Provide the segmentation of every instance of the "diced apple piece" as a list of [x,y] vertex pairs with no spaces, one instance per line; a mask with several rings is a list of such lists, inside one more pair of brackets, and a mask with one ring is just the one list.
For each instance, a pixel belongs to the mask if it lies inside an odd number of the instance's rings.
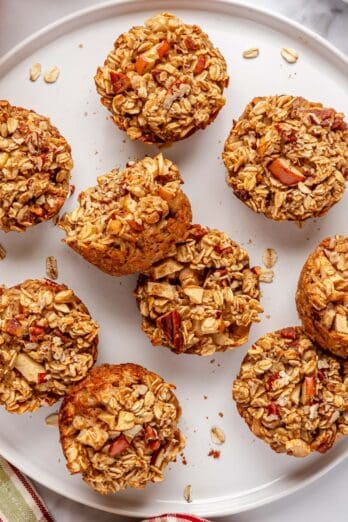
[[289,161],[284,158],[277,158],[271,162],[268,168],[273,176],[285,185],[290,186],[295,185],[305,180],[305,177],[299,169],[292,165]]
[[23,376],[28,382],[39,383],[43,382],[42,376],[46,374],[45,367],[35,361],[25,354],[20,353],[17,357],[14,366]]
[[167,283],[156,283],[148,282],[147,285],[147,290],[150,295],[153,295],[169,299],[175,299],[176,294],[176,290],[175,287]]
[[154,279],[159,279],[171,274],[175,273],[183,268],[183,265],[172,259],[168,259],[170,260],[165,261],[158,265],[152,268],[152,272]]
[[198,286],[188,286],[183,288],[183,292],[187,295],[192,302],[196,304],[201,304],[203,299],[204,289]]

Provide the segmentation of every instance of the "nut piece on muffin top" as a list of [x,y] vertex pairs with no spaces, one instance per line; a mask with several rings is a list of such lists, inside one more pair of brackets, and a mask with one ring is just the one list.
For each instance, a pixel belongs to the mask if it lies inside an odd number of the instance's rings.
[[328,350],[339,356],[348,357],[348,237],[338,235],[324,239],[316,249],[309,256],[302,270],[298,285],[296,298],[297,308],[306,334],[324,350]]
[[70,172],[73,166],[71,155],[71,148],[65,139],[47,118],[27,109],[13,106],[7,100],[0,100],[0,229],[6,232],[13,231],[21,232],[34,225],[50,219],[58,213],[64,203],[69,191]]
[[236,196],[253,210],[275,220],[286,220],[303,221],[309,218],[323,216],[336,203],[342,198],[348,174],[348,134],[347,125],[343,120],[344,115],[330,108],[326,108],[320,103],[311,102],[300,97],[282,96],[256,97],[248,104],[241,117],[234,124],[229,136],[226,141],[223,158],[228,171],[227,182],[232,188]]
[[168,257],[155,264],[149,271],[140,275],[135,293],[142,318],[142,328],[154,345],[162,345],[177,353],[187,353],[201,355],[210,355],[217,351],[223,351],[242,345],[247,341],[251,323],[259,321],[259,313],[263,311],[259,301],[260,297],[258,271],[249,268],[249,254],[223,232],[193,224],[186,240],[174,246]]
[[236,402],[239,413],[243,417],[253,434],[265,441],[274,451],[298,457],[304,457],[315,451],[323,453],[330,449],[340,435],[348,435],[348,367],[343,361],[322,351],[313,344],[300,327],[289,327],[266,335],[259,339],[248,351],[241,365],[240,372],[233,384],[233,397]]
[[37,410],[41,406],[52,405],[66,393],[71,385],[84,378],[96,360],[98,340],[98,325],[91,317],[86,307],[76,295],[66,285],[47,280],[27,280],[20,284],[9,288],[0,287],[0,402],[9,412],[20,413]]
[[181,409],[177,399],[173,392],[174,386],[165,382],[161,377],[140,366],[128,363],[119,365],[103,365],[92,370],[84,381],[72,388],[62,403],[59,415],[59,424],[62,446],[67,462],[67,466],[71,473],[81,473],[84,480],[97,492],[103,494],[115,492],[127,488],[144,488],[148,482],[157,482],[163,480],[163,473],[168,463],[175,460],[177,455],[185,447],[185,439],[176,424],[181,415]]
[[78,198],[80,206],[63,217],[59,224],[66,233],[66,243],[87,260],[102,270],[112,275],[124,275],[148,269],[152,264],[167,255],[174,242],[184,240],[187,235],[192,216],[190,202],[180,188],[182,181],[177,166],[160,154],[154,158],[148,157],[136,162],[132,162],[121,172],[114,170],[98,178],[98,185],[83,191]]
[[223,90],[229,84],[225,59],[213,45],[206,34],[198,26],[186,24],[170,13],[162,13],[147,20],[144,26],[137,26],[122,34],[116,41],[103,66],[98,68],[95,78],[97,90],[101,97],[101,102],[111,111],[113,120],[121,130],[125,130],[130,138],[148,143],[172,142],[182,139],[207,126],[213,121],[224,104]]

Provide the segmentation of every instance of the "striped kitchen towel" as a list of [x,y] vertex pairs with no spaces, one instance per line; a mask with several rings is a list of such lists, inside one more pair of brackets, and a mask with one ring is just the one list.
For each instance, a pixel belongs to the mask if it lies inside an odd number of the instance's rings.
[[0,457],[0,522],[54,522],[53,518],[47,509],[41,498],[26,477],[16,468]]
[[144,522],[210,522],[206,518],[202,518],[196,517],[193,515],[185,515],[178,513],[172,513],[174,514],[166,515],[161,515],[157,517],[148,518],[145,520],[142,521]]
[[[0,522],[54,522],[54,519],[46,507],[43,501],[27,478],[16,468],[0,457]],[[209,521],[192,515],[178,514],[165,514],[148,519],[142,522],[209,522]]]

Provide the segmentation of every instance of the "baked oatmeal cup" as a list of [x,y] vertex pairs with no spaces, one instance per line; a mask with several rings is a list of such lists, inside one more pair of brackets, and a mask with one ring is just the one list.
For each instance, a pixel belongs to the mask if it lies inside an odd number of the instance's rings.
[[182,181],[177,166],[160,154],[153,158],[148,157],[136,162],[129,162],[127,167],[121,172],[114,170],[98,178],[98,185],[83,191],[78,198],[80,206],[63,217],[59,225],[66,233],[66,243],[88,261],[107,273],[113,275],[124,275],[148,269],[153,263],[166,256],[174,242],[186,239],[192,216],[190,202],[180,188]]
[[52,124],[48,118],[27,109],[13,106],[7,100],[0,100],[0,229],[6,232],[13,231],[21,232],[34,225],[50,219],[58,213],[68,196],[70,173],[73,166],[70,147],[66,140]]
[[203,355],[210,355],[217,351],[223,351],[237,347],[247,342],[250,328],[253,322],[259,322],[259,313],[263,311],[259,301],[260,297],[258,270],[250,269],[248,253],[223,232],[193,224],[186,240],[177,244],[166,258],[153,265],[147,272],[140,275],[135,293],[142,319],[142,328],[153,344],[164,346],[179,354],[184,353]]
[[348,173],[348,134],[347,125],[343,120],[344,115],[330,108],[325,108],[322,104],[308,101],[301,97],[283,96],[255,97],[247,106],[239,120],[235,122],[225,144],[223,159],[228,170],[227,181],[238,198],[253,210],[275,220],[292,220],[301,222],[309,218],[322,216],[343,197]]
[[98,325],[91,317],[82,301],[66,285],[47,280],[27,280],[20,284],[9,288],[0,287],[0,403],[11,413],[22,413],[36,410],[42,406],[50,406],[60,399],[68,390],[71,385],[84,378],[96,360],[98,340]]
[[297,309],[306,334],[323,349],[342,357],[348,357],[348,237],[337,235],[323,240],[317,248],[309,256],[301,272],[296,297]]
[[185,24],[175,16],[169,13],[162,13],[147,20],[144,26],[137,26],[122,34],[116,41],[103,66],[98,68],[95,78],[96,88],[101,97],[101,103],[107,107],[112,114],[113,121],[121,130],[125,130],[130,138],[148,143],[162,143],[180,140],[209,125],[215,118],[225,103],[223,92],[229,81],[225,60],[206,35],[198,26]]
[[347,363],[322,351],[313,344],[300,327],[288,327],[261,337],[248,351],[241,365],[240,372],[233,384],[233,397],[237,404],[237,409],[246,422],[251,431],[269,445],[274,451],[298,457],[304,457],[315,451],[323,453],[330,449],[340,435],[348,435],[348,370]]
[[62,404],[59,415],[59,426],[63,451],[66,458],[69,471],[74,474],[81,473],[84,481],[97,492],[103,494],[113,493],[126,488],[142,489],[150,482],[162,482],[164,471],[169,462],[175,461],[178,454],[185,446],[185,439],[176,424],[181,415],[181,409],[177,399],[173,392],[174,386],[165,382],[161,377],[140,366],[128,363],[117,365],[104,365],[94,368],[83,381],[70,390]]

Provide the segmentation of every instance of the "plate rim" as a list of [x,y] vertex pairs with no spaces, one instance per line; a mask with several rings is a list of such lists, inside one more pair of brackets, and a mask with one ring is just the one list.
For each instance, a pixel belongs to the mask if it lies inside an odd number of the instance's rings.
[[[24,39],[3,55],[0,59],[0,77],[4,76],[12,67],[17,58],[20,62],[33,52],[33,45],[37,48],[50,42],[55,38],[62,36],[77,28],[106,18],[108,10],[116,11],[120,9],[129,12],[140,6],[142,10],[149,11],[158,7],[162,10],[163,0],[110,0],[81,9],[66,15],[36,31]],[[285,28],[294,32],[293,36],[306,37],[309,42],[324,50],[348,72],[348,57],[324,38],[315,32],[299,23],[273,11],[246,3],[241,0],[201,0],[199,7],[194,7],[190,0],[168,0],[165,8],[197,10],[207,9],[214,12],[220,12],[224,9],[229,10],[234,10],[242,17],[268,25],[281,31]],[[242,512],[262,506],[293,494],[297,491],[311,484],[331,471],[345,460],[348,455],[348,445],[339,455],[334,457],[329,463],[317,465],[314,473],[297,483],[280,490],[270,495],[255,499],[248,503],[243,503],[237,507],[214,507],[202,502],[187,507],[187,511],[201,516],[216,517]],[[91,499],[81,499],[72,492],[62,490],[58,485],[49,485],[44,482],[44,478],[36,475],[35,470],[30,470],[31,466],[21,462],[19,454],[17,458],[11,450],[5,452],[0,447],[2,456],[31,478],[43,486],[66,498],[99,510],[129,517],[141,518],[154,514],[150,511],[134,511],[113,506],[103,506]],[[92,14],[97,14],[99,18],[90,19]],[[276,482],[281,483],[284,477],[280,477]],[[256,491],[260,491],[264,488],[257,488]]]

